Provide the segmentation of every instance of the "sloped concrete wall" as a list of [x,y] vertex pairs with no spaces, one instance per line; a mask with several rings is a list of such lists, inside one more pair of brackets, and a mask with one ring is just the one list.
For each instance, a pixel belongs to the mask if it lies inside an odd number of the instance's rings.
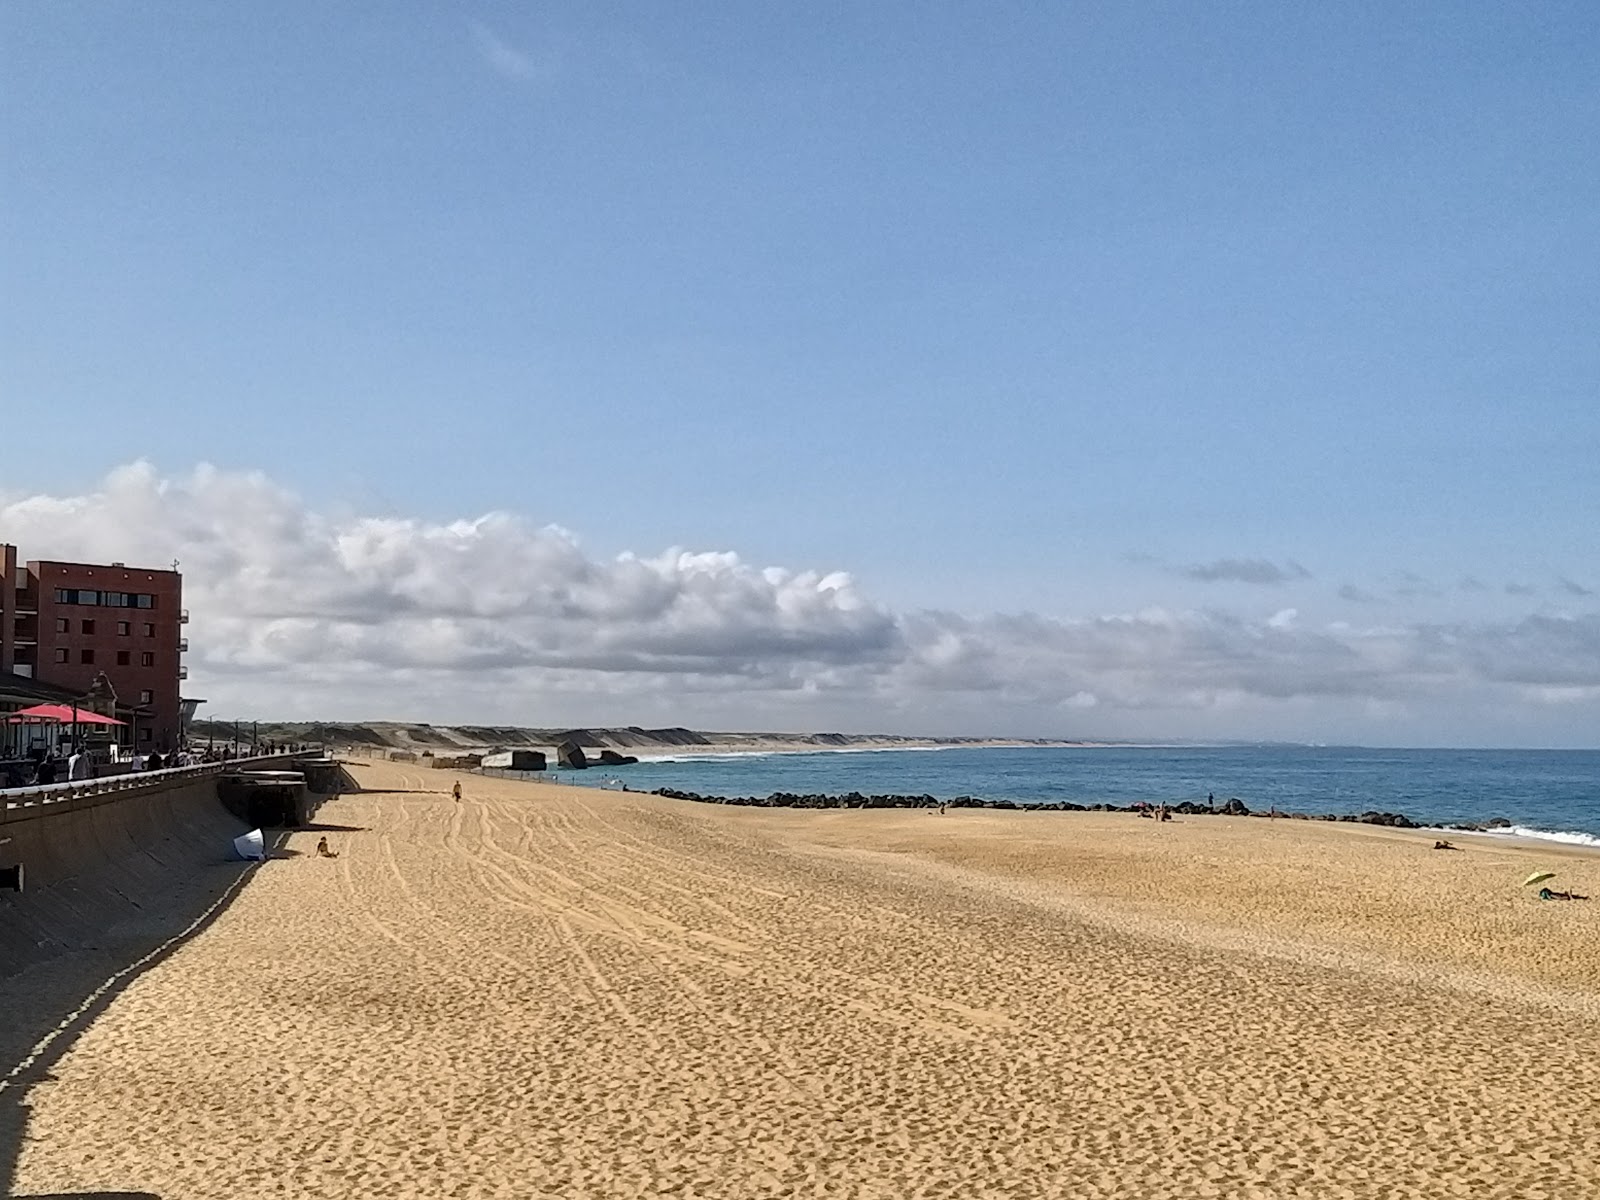
[[29,967],[78,950],[101,951],[121,924],[171,920],[190,910],[199,913],[246,869],[247,864],[230,860],[231,841],[247,827],[228,813],[217,798],[214,776],[197,779],[154,781],[146,787],[0,812],[1,864],[23,863],[26,882],[24,893],[0,892],[0,979],[12,976]]

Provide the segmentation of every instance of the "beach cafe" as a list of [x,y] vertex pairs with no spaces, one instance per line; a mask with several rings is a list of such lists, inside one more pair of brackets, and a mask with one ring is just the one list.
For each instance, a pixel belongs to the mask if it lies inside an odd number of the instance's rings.
[[[78,747],[99,761],[114,761],[122,757],[126,747],[131,747],[136,713],[117,703],[109,687],[92,688],[87,696],[34,680],[17,677],[0,679],[0,780],[46,754],[63,755]],[[129,720],[110,714],[119,712]]]

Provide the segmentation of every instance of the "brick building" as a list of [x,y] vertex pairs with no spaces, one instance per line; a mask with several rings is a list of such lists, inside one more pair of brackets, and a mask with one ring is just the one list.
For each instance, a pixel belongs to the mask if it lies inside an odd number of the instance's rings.
[[182,729],[180,687],[188,672],[182,662],[188,613],[182,608],[182,577],[177,571],[39,560],[18,564],[15,547],[0,544],[4,584],[0,588],[0,672],[18,675],[86,695],[97,676],[103,674],[117,693],[116,716],[129,723],[133,748],[144,751],[177,747]]

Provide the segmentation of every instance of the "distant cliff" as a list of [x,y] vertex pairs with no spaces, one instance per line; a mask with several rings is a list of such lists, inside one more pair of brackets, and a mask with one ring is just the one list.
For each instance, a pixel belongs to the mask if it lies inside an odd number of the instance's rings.
[[[744,732],[706,732],[677,727],[648,729],[640,727],[556,728],[416,724],[376,721],[368,722],[260,722],[253,727],[255,738],[277,742],[315,742],[334,747],[357,746],[440,752],[482,750],[487,748],[546,747],[569,741],[585,748],[655,752],[698,747],[704,750],[902,747],[993,744],[998,741],[1043,745],[1066,744],[1059,741],[1034,739],[936,738],[880,734]],[[233,723],[196,720],[190,728],[190,741],[232,741],[235,730]],[[252,724],[242,722],[238,728],[243,741],[252,739]]]

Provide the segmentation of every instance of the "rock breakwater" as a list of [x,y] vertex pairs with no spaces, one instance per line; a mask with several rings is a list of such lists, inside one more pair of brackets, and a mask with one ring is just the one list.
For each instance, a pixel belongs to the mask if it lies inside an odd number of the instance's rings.
[[[775,792],[765,797],[745,796],[722,797],[662,787],[652,793],[665,798],[712,804],[749,807],[819,809],[952,808],[988,809],[1035,812],[1121,812],[1151,816],[1159,811],[1156,805],[1145,802],[1122,806],[1106,803],[1083,804],[1067,801],[1029,803],[1003,799],[994,800],[965,795],[942,799],[931,795],[846,793],[838,794]],[[1165,805],[1165,813],[1177,816],[1239,816],[1372,824],[1402,828],[1419,828],[1418,824],[1402,813],[1369,810],[1358,814],[1305,814],[1276,810],[1253,810],[1237,797],[1222,802],[1204,803],[1189,801]]]

